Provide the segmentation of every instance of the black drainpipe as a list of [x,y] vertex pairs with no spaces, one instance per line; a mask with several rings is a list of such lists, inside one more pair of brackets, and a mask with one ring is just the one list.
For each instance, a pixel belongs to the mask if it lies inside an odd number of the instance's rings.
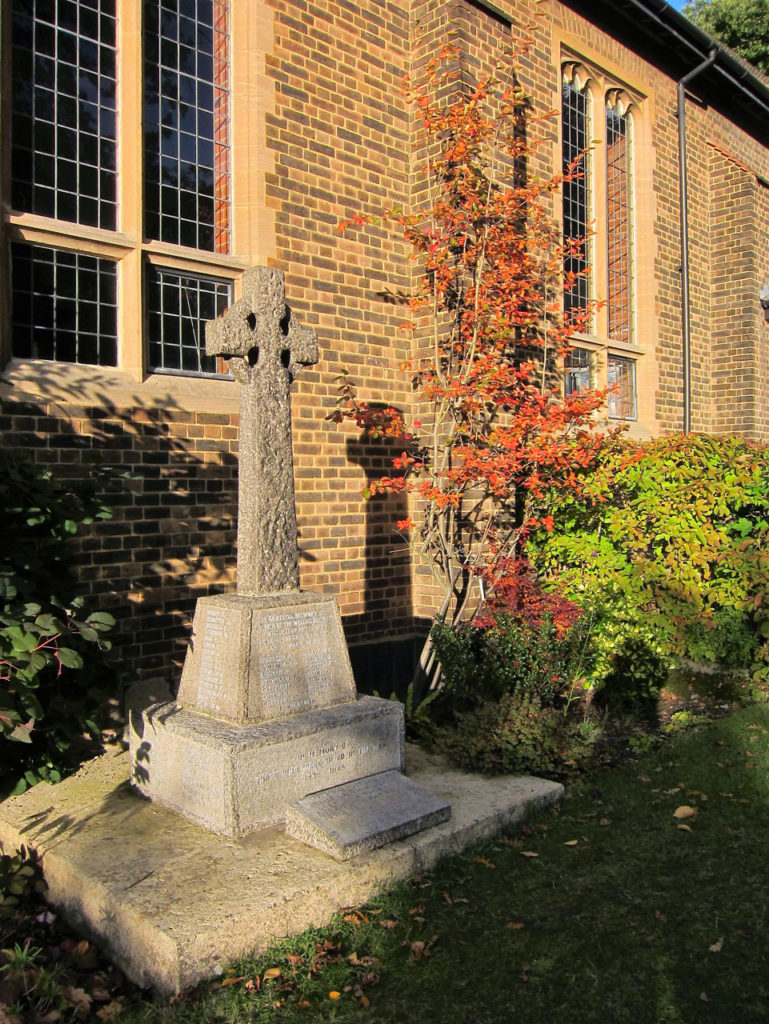
[[679,153],[679,175],[681,254],[683,330],[683,433],[689,435],[691,427],[691,334],[689,276],[688,188],[687,171],[685,96],[686,86],[697,76],[713,64],[718,54],[718,48],[714,47],[707,58],[678,81],[677,90],[678,143]]

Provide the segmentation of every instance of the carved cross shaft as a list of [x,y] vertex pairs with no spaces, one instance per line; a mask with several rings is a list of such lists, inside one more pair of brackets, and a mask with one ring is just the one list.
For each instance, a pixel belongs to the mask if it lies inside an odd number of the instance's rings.
[[217,319],[206,323],[206,355],[225,357],[241,386],[239,458],[239,487],[237,589],[240,594],[259,594],[299,590],[299,575],[290,407],[290,385],[302,366],[316,364],[318,357],[316,332],[299,324],[285,304],[284,273],[273,268],[254,267],[243,272],[243,297]]

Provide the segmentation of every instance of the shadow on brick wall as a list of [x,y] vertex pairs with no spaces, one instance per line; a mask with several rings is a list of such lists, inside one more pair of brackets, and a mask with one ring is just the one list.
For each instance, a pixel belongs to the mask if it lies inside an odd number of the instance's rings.
[[[412,552],[407,534],[397,529],[397,522],[408,518],[408,500],[405,494],[380,494],[366,501],[364,592],[364,612],[359,616],[345,616],[344,623],[348,637],[363,641],[351,644],[350,653],[357,684],[361,691],[370,693],[374,691],[386,696],[393,692],[403,698],[431,622],[414,615],[411,575]],[[402,454],[403,440],[374,438],[365,430],[357,438],[348,440],[346,448],[348,460],[364,470],[367,486],[392,472],[394,458]],[[371,403],[372,407],[386,408],[385,404]]]
[[92,606],[112,612],[118,622],[113,634],[114,648],[130,671],[124,682],[160,675],[174,686],[184,657],[196,598],[233,588],[237,498],[237,416],[190,412],[166,402],[155,408],[138,399],[118,408],[108,394],[90,387],[87,405],[78,389],[63,384],[55,363],[39,367],[34,382],[2,386],[0,423],[6,446],[30,450],[38,464],[63,481],[91,473],[96,466],[113,466],[126,475],[105,484],[103,499],[113,511],[113,518],[82,529],[73,540],[80,580]]

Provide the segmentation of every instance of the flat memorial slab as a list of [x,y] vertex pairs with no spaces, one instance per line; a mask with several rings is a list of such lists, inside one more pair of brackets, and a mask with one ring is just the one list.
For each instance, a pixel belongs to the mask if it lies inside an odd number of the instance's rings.
[[43,783],[0,804],[0,841],[7,851],[23,844],[41,851],[50,902],[78,927],[97,940],[133,981],[170,996],[218,974],[241,953],[265,949],[275,940],[327,922],[340,907],[364,903],[381,888],[408,877],[521,819],[530,806],[552,803],[562,796],[562,785],[530,777],[483,777],[450,769],[444,760],[408,747],[407,775],[453,807],[451,820],[342,863],[287,836],[282,827],[274,826],[238,839],[219,836],[136,794],[128,782],[129,759],[123,751],[108,753],[84,766],[76,775],[53,787]]
[[330,788],[307,796],[286,810],[286,834],[308,844],[339,860],[346,860],[450,819],[451,805],[397,771],[388,771]]

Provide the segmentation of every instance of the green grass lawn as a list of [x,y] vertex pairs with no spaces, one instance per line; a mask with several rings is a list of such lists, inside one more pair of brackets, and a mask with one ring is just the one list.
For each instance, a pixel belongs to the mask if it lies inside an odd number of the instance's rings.
[[258,958],[241,960],[224,982],[210,983],[171,1005],[124,1001],[123,1022],[294,1022],[359,1021],[374,1024],[448,1024],[543,1024],[695,1022],[699,1024],[744,1024],[769,1021],[769,857],[769,706],[756,704],[667,739],[632,765],[606,770],[570,787],[561,808],[537,814],[523,829],[497,838],[382,896],[363,910],[343,912],[330,928],[303,934]]

